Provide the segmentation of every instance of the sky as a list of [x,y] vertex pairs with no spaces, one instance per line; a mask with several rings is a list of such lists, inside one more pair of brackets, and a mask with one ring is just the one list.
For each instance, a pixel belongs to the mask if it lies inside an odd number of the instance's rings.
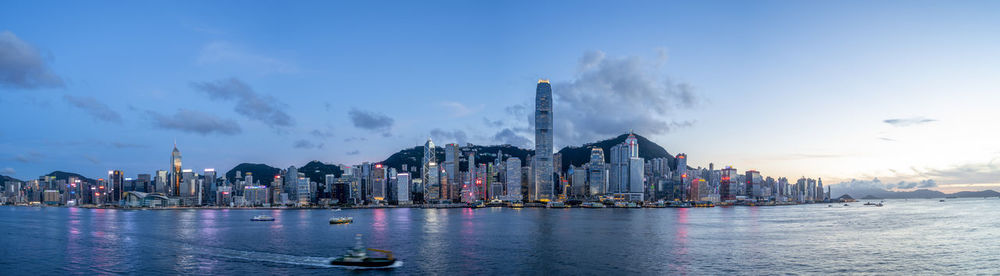
[[244,161],[285,167],[317,160],[338,165],[382,160],[400,149],[421,145],[430,137],[439,145],[454,143],[532,145],[533,95],[539,78],[553,82],[555,148],[602,140],[633,130],[675,153],[687,153],[691,166],[733,166],[740,170],[755,169],[770,176],[822,178],[826,184],[851,181],[895,189],[929,188],[944,191],[1000,189],[1000,108],[1000,16],[999,1],[498,1],[137,1],[0,1],[0,174],[28,180],[58,169],[96,177],[111,169],[123,169],[128,176],[166,168],[175,140],[184,157],[184,167],[228,169]]

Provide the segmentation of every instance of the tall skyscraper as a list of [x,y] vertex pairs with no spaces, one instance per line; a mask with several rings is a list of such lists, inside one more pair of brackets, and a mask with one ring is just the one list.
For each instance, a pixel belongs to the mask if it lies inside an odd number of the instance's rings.
[[125,191],[124,185],[125,181],[123,172],[119,170],[113,170],[108,172],[110,194],[109,198],[114,204],[118,204],[119,200],[123,199],[123,194]]
[[446,172],[446,180],[448,187],[442,187],[446,188],[448,192],[441,199],[450,199],[455,200],[458,195],[458,188],[457,184],[459,180],[459,167],[460,163],[459,159],[460,151],[458,144],[454,143],[450,143],[445,146],[445,159],[443,166]]
[[521,160],[516,157],[509,157],[506,161],[505,167],[506,171],[505,179],[506,183],[506,200],[513,201],[520,200],[522,199],[521,192]]
[[170,166],[170,189],[172,189],[172,195],[178,196],[182,193],[180,187],[182,176],[182,168],[181,154],[179,151],[175,142],[173,150],[171,155]]
[[[424,146],[424,152],[421,165],[422,163],[421,175],[422,183],[426,186],[430,183],[429,179],[431,172],[436,173],[437,168],[434,168],[433,172],[430,167],[432,163],[435,164],[436,167],[437,163],[435,152],[435,146],[432,140],[429,137]],[[427,196],[425,193],[425,198]]]
[[554,192],[553,173],[554,175],[553,160],[553,132],[552,95],[551,85],[548,80],[539,80],[537,84],[536,91],[535,122],[535,159],[533,163],[535,192],[538,200],[552,200]]

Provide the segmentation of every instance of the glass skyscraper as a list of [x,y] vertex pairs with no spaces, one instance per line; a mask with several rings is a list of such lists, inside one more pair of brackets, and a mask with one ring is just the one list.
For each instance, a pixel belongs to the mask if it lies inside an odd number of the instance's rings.
[[539,80],[536,89],[535,130],[535,154],[534,171],[535,191],[538,200],[549,200],[553,199],[554,190],[553,189],[553,136],[552,129],[553,125],[552,102],[552,91],[551,86],[548,80]]

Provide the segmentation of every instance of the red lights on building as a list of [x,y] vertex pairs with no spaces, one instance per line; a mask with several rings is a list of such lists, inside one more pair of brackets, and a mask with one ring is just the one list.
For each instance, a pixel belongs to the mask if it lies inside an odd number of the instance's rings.
[[382,168],[382,164],[377,164],[376,163],[375,168]]

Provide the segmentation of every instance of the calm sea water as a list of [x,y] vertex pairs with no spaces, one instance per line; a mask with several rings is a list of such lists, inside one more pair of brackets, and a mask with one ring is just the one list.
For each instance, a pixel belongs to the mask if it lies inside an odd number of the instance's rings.
[[[865,207],[855,202],[848,207],[824,204],[772,207],[743,207],[692,209],[389,209],[332,211],[328,210],[157,210],[135,211],[60,208],[0,207],[0,275],[50,274],[259,274],[546,274],[826,274],[996,274],[1000,273],[1000,198],[985,199],[913,200],[890,200],[885,207]],[[363,234],[368,247],[392,250],[404,265],[391,270],[359,271],[327,266],[325,261],[351,247],[357,233]],[[354,216],[355,222],[349,225],[329,225],[328,218],[335,216]],[[273,222],[250,222],[250,216],[267,213],[277,219]]]

